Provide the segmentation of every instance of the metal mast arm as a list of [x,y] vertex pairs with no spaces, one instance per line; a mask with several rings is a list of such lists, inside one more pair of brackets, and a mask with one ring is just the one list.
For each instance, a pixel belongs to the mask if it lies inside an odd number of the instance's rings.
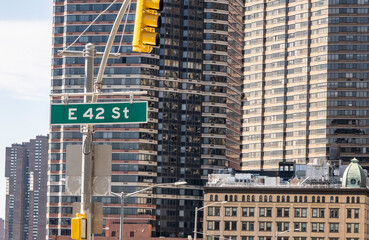
[[[130,4],[131,0],[124,0],[113,25],[111,32],[109,36],[107,44],[103,55],[99,69],[99,70],[95,83],[95,91],[97,91],[97,93],[100,93],[101,89],[102,80],[103,76],[109,56],[114,40],[120,24],[129,4]],[[92,101],[92,102],[96,102],[98,97],[98,95],[94,95]]]

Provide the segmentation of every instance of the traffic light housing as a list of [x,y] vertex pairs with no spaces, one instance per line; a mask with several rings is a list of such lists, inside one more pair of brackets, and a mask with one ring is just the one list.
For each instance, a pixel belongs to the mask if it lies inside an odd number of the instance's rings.
[[155,28],[161,27],[162,20],[160,15],[157,14],[157,11],[162,11],[164,4],[163,0],[137,0],[136,14],[135,18],[134,33],[132,45],[133,47],[133,51],[150,53],[153,46],[160,46],[160,35],[157,33],[155,33]]
[[71,238],[76,240],[80,240],[87,239],[87,218],[85,213],[83,214],[81,214],[77,213],[75,218],[72,218],[71,223]]

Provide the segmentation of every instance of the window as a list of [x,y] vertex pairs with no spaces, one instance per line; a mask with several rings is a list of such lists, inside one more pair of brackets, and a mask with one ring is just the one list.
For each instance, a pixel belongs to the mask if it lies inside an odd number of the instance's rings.
[[242,231],[254,231],[254,222],[243,221],[241,224],[241,227]]
[[252,207],[243,207],[242,210],[242,216],[245,217],[249,216],[252,217],[254,216],[254,208]]
[[237,216],[237,207],[232,207],[232,216]]
[[339,230],[339,223],[329,223],[330,229],[331,234],[333,232],[338,232]]
[[351,223],[347,223],[346,226],[346,231],[347,233],[351,233]]
[[277,217],[289,217],[289,208],[277,208]]
[[289,230],[289,222],[277,222],[277,230],[278,232],[287,231]]
[[214,221],[208,221],[207,224],[207,229],[209,230],[213,230],[214,228]]
[[313,208],[312,211],[312,217],[315,218],[319,218],[317,217],[321,218],[324,218],[324,208]]
[[354,233],[359,233],[359,223],[355,223],[354,226]]
[[241,230],[243,231],[247,231],[248,227],[247,229],[247,222],[241,222]]
[[254,214],[254,209],[255,208],[251,207],[249,209],[249,216],[252,216],[253,218]]
[[225,216],[237,216],[237,207],[225,207]]
[[324,223],[312,223],[312,232],[324,232]]
[[220,207],[214,207],[214,216],[220,216]]
[[265,222],[259,222],[259,231],[265,231]]
[[208,207],[208,216],[213,216],[214,214],[214,207]]
[[282,208],[277,208],[277,217],[282,217]]
[[259,208],[259,216],[261,217],[265,217],[265,208]]
[[315,218],[318,216],[317,209],[318,208],[313,208],[312,211],[312,217]]
[[318,226],[318,231],[320,232],[324,232],[324,225],[326,224],[322,223],[319,223]]
[[271,231],[272,227],[272,222],[259,222],[259,231]]
[[352,218],[352,209],[347,209],[347,218]]
[[229,207],[225,207],[225,216],[230,216],[231,215],[231,211],[230,213],[231,208]]
[[259,208],[259,216],[262,217],[271,217],[272,215],[272,208],[268,208],[263,207]]
[[224,236],[224,239],[235,240],[237,240],[237,237],[235,236]]
[[301,217],[302,217],[306,218],[307,216],[307,209],[305,208],[301,208]]
[[294,211],[294,217],[300,217],[301,215],[301,209],[299,208],[295,208]]
[[249,231],[254,231],[255,227],[254,229],[254,222],[249,222],[249,229],[248,227]]
[[359,218],[359,209],[354,209],[354,218]]
[[320,218],[324,218],[324,208],[319,208],[319,216]]
[[242,207],[242,216],[246,217],[249,215],[247,214],[248,210],[247,212],[248,208],[246,207]]
[[335,208],[334,209],[330,209],[330,218],[338,218],[339,216],[339,209]]
[[297,232],[306,232],[307,228],[307,223],[305,222],[295,222],[294,225],[294,231]]
[[272,208],[267,208],[266,215],[268,217],[272,217]]
[[225,221],[224,224],[224,230],[231,231],[236,231],[237,229],[237,221]]

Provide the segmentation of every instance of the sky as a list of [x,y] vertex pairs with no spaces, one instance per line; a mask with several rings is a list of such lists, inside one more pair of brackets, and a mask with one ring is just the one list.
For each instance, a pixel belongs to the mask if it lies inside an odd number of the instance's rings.
[[17,1],[2,1],[0,11],[0,113],[0,218],[5,218],[5,194],[6,189],[5,174],[5,148],[10,146],[14,143],[19,143],[26,142],[34,138],[38,135],[47,135],[49,127],[49,102],[51,66],[52,0],[19,0]]

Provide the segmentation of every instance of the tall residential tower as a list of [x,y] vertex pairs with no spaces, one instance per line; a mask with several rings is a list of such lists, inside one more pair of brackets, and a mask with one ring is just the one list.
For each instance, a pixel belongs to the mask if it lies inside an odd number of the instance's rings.
[[12,144],[12,146],[6,148],[5,171],[5,175],[7,184],[6,195],[6,209],[5,240],[30,240],[45,239],[46,212],[47,178],[48,141],[48,136],[37,136],[36,139],[31,139],[30,142],[25,142],[21,144]]
[[[155,183],[169,183],[184,179],[188,184],[180,188],[158,188],[126,200],[125,216],[128,224],[151,225],[150,236],[186,237],[193,232],[194,208],[202,206],[203,187],[209,174],[215,169],[238,168],[240,152],[242,63],[243,1],[211,0],[166,0],[161,14],[164,25],[160,28],[161,46],[149,54],[132,53],[131,46],[136,2],[132,2],[125,29],[122,46],[118,47],[123,26],[119,29],[112,51],[121,53],[121,58],[117,60],[109,60],[102,86],[103,92],[138,90],[149,91],[146,96],[137,96],[133,100],[149,101],[149,120],[147,124],[135,124],[95,125],[94,144],[109,144],[113,146],[112,165],[112,192],[133,192]],[[88,0],[54,0],[53,48],[51,89],[52,93],[83,93],[84,77],[84,58],[60,57],[56,52],[69,46],[86,27],[105,9],[114,1],[110,0],[93,1]],[[67,196],[63,193],[66,155],[65,151],[67,144],[81,144],[80,126],[76,125],[51,126],[50,133],[50,142],[49,176],[48,223],[47,228],[49,236],[70,235],[70,219],[72,215],[72,202],[80,201],[79,196]],[[70,50],[82,50],[87,43],[92,42],[100,53],[104,50],[112,24],[121,5],[115,2],[111,8],[96,21]],[[120,206],[118,197],[97,197],[92,200],[104,202],[104,222],[106,226],[119,222]],[[128,101],[130,99],[120,96],[98,98],[100,102]],[[83,101],[81,97],[67,99],[70,103]],[[53,98],[52,102],[61,104],[62,98]],[[101,59],[96,59],[96,72]]]
[[360,160],[364,168],[368,165],[369,122],[368,99],[369,77],[368,70],[369,49],[367,44],[369,37],[368,18],[369,0],[245,0],[244,85],[245,100],[243,107],[243,130],[242,169],[277,169],[280,161],[292,161],[303,164],[316,159],[324,161],[340,159],[347,162],[354,157]]

